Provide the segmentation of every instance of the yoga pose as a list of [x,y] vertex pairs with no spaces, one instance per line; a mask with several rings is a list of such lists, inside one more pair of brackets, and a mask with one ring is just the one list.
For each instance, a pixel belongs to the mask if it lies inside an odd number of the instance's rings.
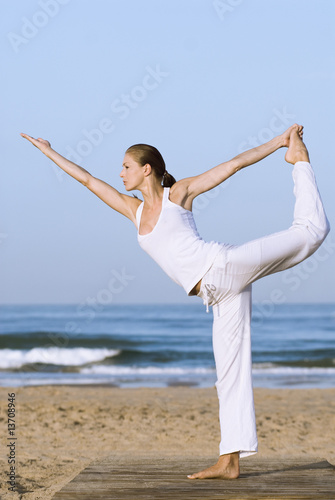
[[[111,207],[131,220],[136,225],[139,244],[188,295],[198,295],[207,306],[213,306],[213,346],[217,376],[216,386],[219,400],[219,411],[221,435],[220,455],[217,463],[208,469],[188,476],[191,479],[215,478],[232,479],[239,477],[239,459],[257,452],[257,441],[253,395],[250,332],[251,310],[251,284],[262,277],[292,267],[305,259],[317,250],[329,232],[329,224],[326,217],[310,163],[308,152],[302,140],[303,127],[295,124],[282,134],[261,146],[252,149],[199,175],[176,181],[166,170],[164,160],[158,151],[151,146],[140,144],[131,147],[126,151],[120,175],[127,191],[138,190],[142,193],[143,200],[121,193],[106,183],[90,175],[87,171],[63,157],[52,149],[48,141],[21,134],[66,172],[80,182]],[[283,146],[287,148],[285,160],[293,166],[294,193],[296,198],[293,225],[287,230],[237,246],[202,241],[197,231],[192,214],[192,202],[199,195],[214,188],[238,171],[261,160]]]

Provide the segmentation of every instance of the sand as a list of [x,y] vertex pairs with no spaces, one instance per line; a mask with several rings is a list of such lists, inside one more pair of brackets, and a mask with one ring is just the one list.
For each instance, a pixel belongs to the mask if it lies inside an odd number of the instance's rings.
[[[93,460],[112,455],[125,457],[137,455],[184,456],[212,457],[218,455],[219,436],[218,403],[215,388],[200,389],[183,387],[126,389],[104,386],[38,386],[40,387],[0,388],[1,411],[0,420],[1,453],[0,460],[0,485],[1,499],[48,500]],[[335,389],[275,389],[255,389],[255,401],[259,442],[259,457],[322,457],[335,465]],[[21,492],[12,493],[7,491],[8,453],[7,392],[15,392],[16,402],[16,428],[15,455],[17,470],[16,482]]]

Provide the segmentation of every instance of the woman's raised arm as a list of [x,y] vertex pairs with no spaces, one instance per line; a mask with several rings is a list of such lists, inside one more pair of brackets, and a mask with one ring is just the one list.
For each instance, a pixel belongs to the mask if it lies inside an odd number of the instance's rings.
[[141,201],[137,199],[119,192],[114,188],[105,182],[93,176],[83,168],[67,159],[52,149],[49,142],[40,138],[36,139],[26,134],[21,133],[21,136],[29,141],[56,164],[65,172],[89,189],[91,191],[109,206],[131,220],[136,224],[136,210]]
[[292,129],[296,127],[301,138],[303,134],[303,127],[296,124],[292,126],[282,134],[274,138],[268,142],[262,145],[249,150],[240,154],[229,161],[222,163],[215,167],[197,176],[182,180],[181,182],[187,183],[188,198],[193,199],[197,196],[215,187],[240,170],[261,160],[275,151],[280,148],[289,146],[289,139]]

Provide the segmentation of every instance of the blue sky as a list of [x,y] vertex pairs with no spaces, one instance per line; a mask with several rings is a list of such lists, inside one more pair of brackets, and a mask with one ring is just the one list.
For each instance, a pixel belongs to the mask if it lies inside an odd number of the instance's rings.
[[[92,303],[100,306],[123,302],[192,302],[200,299],[187,297],[138,246],[135,228],[129,220],[110,209],[78,183],[64,174],[35,148],[19,136],[20,132],[48,139],[53,148],[120,190],[124,190],[119,174],[125,149],[136,142],[154,144],[163,154],[169,171],[178,179],[200,173],[248,148],[266,141],[296,122],[305,125],[305,139],[331,226],[335,227],[334,164],[332,151],[334,139],[334,37],[335,3],[330,0],[216,0],[18,0],[7,4],[1,17],[2,103],[1,227],[0,232],[1,268],[1,303]],[[284,151],[280,150],[263,162],[242,171],[213,193],[199,197],[194,208],[199,233],[207,240],[240,243],[289,227],[292,219],[294,201],[291,167],[284,162]],[[273,303],[335,301],[335,237],[331,232],[322,248],[311,258],[294,269],[264,279],[254,285],[254,300],[269,308]]]

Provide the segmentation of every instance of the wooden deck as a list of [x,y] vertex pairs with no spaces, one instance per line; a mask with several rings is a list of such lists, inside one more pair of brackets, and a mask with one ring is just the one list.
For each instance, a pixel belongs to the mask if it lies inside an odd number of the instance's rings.
[[241,477],[236,480],[188,480],[186,475],[215,463],[216,459],[208,460],[172,458],[144,458],[138,457],[126,458],[111,456],[103,460],[93,462],[57,493],[53,496],[53,500],[124,500],[139,500],[143,499],[164,500],[207,500],[248,499],[259,500],[264,499],[335,500],[335,467],[324,459],[264,460],[253,457],[241,460]]

